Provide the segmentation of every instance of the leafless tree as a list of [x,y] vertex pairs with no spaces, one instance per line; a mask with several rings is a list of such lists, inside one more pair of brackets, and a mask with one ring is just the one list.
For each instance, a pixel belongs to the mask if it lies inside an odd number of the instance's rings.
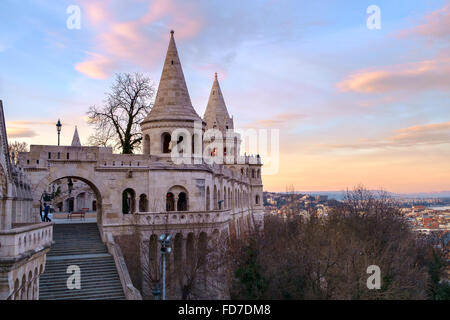
[[[234,275],[230,297],[252,299],[426,299],[429,286],[429,278],[425,262],[422,258],[423,246],[402,215],[394,200],[385,193],[376,194],[360,187],[348,192],[345,201],[331,211],[327,217],[319,217],[313,214],[307,218],[295,215],[284,218],[271,216],[266,219],[262,231],[253,233],[238,242],[231,258]],[[377,290],[368,290],[367,285],[367,267],[371,265],[378,265],[381,270],[381,288]]]
[[11,161],[15,164],[16,164],[18,160],[18,156],[20,152],[28,152],[29,150],[28,145],[26,142],[22,142],[14,141],[15,142],[10,142],[8,146],[9,148],[9,153]]
[[221,234],[211,235],[208,239],[201,240],[201,236],[195,240],[191,247],[187,244],[185,261],[176,261],[181,257],[174,257],[175,264],[171,270],[172,289],[175,295],[183,300],[212,299],[220,299],[228,296],[229,269],[226,260],[229,248],[228,235],[223,233]]
[[142,136],[139,126],[142,121],[148,114],[152,106],[152,102],[155,91],[154,86],[149,78],[140,73],[129,74],[128,72],[123,74],[116,74],[115,81],[111,88],[111,92],[106,93],[106,99],[103,106],[91,106],[87,114],[89,119],[88,123],[93,126],[95,130],[95,134],[89,138],[89,143],[93,145],[102,146],[111,146],[125,154],[129,154],[139,149],[141,144]]

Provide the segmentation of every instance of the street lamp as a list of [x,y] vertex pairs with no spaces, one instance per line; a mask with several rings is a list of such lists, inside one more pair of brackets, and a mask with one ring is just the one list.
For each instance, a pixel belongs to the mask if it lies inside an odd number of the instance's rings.
[[159,300],[159,297],[161,293],[159,288],[159,284],[157,283],[155,283],[152,292],[155,298],[155,300]]
[[166,296],[165,291],[166,293],[166,254],[168,254],[172,251],[170,246],[171,242],[171,235],[161,234],[161,235],[159,239],[161,245],[161,249],[160,250],[162,258],[163,266],[162,270],[163,274],[162,296],[162,300],[165,300]]
[[62,125],[60,121],[60,119],[58,119],[58,121],[56,125],[57,129],[58,137],[58,146],[60,146],[60,134]]

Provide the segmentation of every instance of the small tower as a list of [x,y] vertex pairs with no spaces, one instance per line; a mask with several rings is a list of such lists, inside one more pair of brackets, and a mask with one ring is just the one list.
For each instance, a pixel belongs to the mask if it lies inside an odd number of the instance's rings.
[[229,129],[234,129],[233,119],[229,115],[224,99],[219,83],[218,79],[218,75],[216,71],[215,75],[207,106],[204,116],[204,120],[206,123],[206,129],[217,129],[223,132]]
[[[206,130],[219,130],[222,135],[223,149],[223,155],[226,163],[232,164],[237,162],[237,159],[240,148],[241,140],[239,135],[234,132],[234,125],[233,118],[229,116],[229,115],[218,79],[218,75],[216,71],[204,117],[204,121],[206,122]],[[218,147],[214,147],[214,153],[221,154],[217,148]],[[206,137],[205,142],[212,142],[210,138]],[[233,158],[227,157],[233,155]],[[214,136],[214,140],[218,139]],[[234,159],[231,162],[230,159]]]
[[81,144],[77,129],[77,126],[75,126],[75,129],[73,137],[71,146],[76,147],[81,147]]
[[[141,128],[143,135],[143,146],[144,154],[155,155],[165,158],[170,158],[171,149],[175,144],[179,143],[180,139],[172,136],[173,131],[178,128],[182,128],[188,130],[190,135],[188,140],[192,141],[194,133],[194,128],[198,128],[203,132],[205,124],[193,108],[185,80],[174,37],[174,31],[171,31],[170,40],[155,101],[153,108],[141,124]],[[201,139],[201,132],[200,137],[195,139]]]

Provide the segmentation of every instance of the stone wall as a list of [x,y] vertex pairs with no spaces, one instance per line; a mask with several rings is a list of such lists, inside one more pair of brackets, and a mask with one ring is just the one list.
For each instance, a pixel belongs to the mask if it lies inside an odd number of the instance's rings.
[[38,211],[35,215],[32,209],[33,199],[31,181],[27,179],[23,169],[10,161],[4,117],[2,101],[0,99],[0,299],[16,300],[21,299],[39,299],[39,277],[44,272],[46,254],[52,242],[52,225],[47,223],[40,223]]

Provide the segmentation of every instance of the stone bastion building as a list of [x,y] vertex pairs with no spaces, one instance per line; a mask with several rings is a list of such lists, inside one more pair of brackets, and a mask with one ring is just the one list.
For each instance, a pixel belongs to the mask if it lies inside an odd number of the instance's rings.
[[[223,133],[223,143],[228,132],[234,132],[233,118],[229,115],[216,74],[203,120],[192,106],[172,31],[154,106],[141,124],[143,139],[143,154],[114,154],[109,147],[81,146],[77,132],[71,146],[31,145],[30,151],[19,155],[18,169],[9,162],[4,120],[1,128],[0,205],[1,211],[0,244],[0,258],[23,262],[9,262],[8,267],[0,269],[0,299],[31,299],[38,298],[39,275],[45,270],[45,256],[52,242],[52,223],[39,223],[39,213],[42,203],[42,196],[51,185],[63,179],[76,179],[89,185],[94,193],[98,228],[103,242],[108,245],[108,250],[113,256],[126,299],[135,299],[151,296],[152,284],[147,280],[132,273],[127,253],[122,244],[132,242],[141,252],[137,262],[137,270],[147,270],[149,261],[161,259],[156,249],[159,245],[158,238],[163,233],[173,235],[173,251],[169,258],[170,265],[188,263],[195,248],[200,248],[213,237],[225,236],[238,236],[244,230],[263,220],[263,186],[261,178],[261,160],[259,156],[241,156],[239,152],[241,140],[237,133],[230,144],[225,142],[223,150],[205,149],[212,157],[221,150],[228,160],[224,164],[210,163],[195,154],[189,155],[190,163],[179,164],[174,160],[172,150],[188,140],[193,149],[206,147],[206,142],[213,142],[216,138],[206,134],[208,130]],[[176,290],[167,294],[173,298],[180,298]],[[187,153],[185,147],[178,150],[183,158]],[[7,246],[2,242],[6,235]],[[181,129],[183,134],[173,134]]]

